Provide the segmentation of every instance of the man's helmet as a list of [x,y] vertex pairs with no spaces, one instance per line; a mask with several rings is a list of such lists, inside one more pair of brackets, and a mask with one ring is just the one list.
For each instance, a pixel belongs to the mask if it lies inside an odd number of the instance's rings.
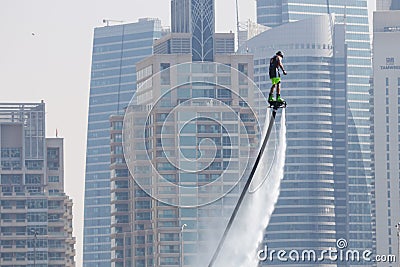
[[277,53],[276,51],[276,55],[278,55],[282,57],[283,59],[284,56],[282,52],[280,51],[278,51]]

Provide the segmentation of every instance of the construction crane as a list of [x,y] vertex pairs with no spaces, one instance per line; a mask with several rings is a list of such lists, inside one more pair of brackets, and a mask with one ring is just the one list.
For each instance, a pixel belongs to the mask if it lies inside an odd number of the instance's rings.
[[[239,7],[238,0],[236,0],[236,20],[237,42],[237,49],[239,49],[240,45],[242,45],[241,41],[242,42],[246,41],[248,39],[248,31],[249,27],[248,23],[244,24],[245,23],[240,23],[239,16]],[[242,37],[244,36],[240,34],[240,31],[244,31],[247,32],[246,35],[247,37]],[[242,40],[241,39],[241,38],[247,38]]]
[[119,20],[104,19],[101,21],[107,25],[105,26],[110,26],[111,21],[112,22],[117,23],[122,23],[125,21]]

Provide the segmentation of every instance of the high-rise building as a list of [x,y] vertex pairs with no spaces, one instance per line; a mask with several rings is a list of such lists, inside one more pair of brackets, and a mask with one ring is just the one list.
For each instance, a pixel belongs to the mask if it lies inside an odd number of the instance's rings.
[[[138,80],[137,91],[123,118],[117,115],[111,117],[111,139],[112,245],[112,266],[174,266],[206,266],[215,243],[210,246],[210,239],[220,235],[236,203],[242,184],[238,183],[246,169],[257,142],[259,131],[255,115],[265,119],[265,106],[258,106],[260,95],[249,77],[253,77],[253,59],[251,55],[234,55],[234,34],[214,33],[213,1],[191,1],[191,14],[197,18],[190,21],[192,31],[173,32],[155,42],[154,55],[139,62],[136,67]],[[203,23],[200,18],[212,22],[205,33],[212,37],[212,50],[206,51],[211,39],[195,36]],[[178,1],[171,1],[175,6]]]
[[400,10],[400,1],[398,0],[392,0],[392,4],[391,5],[390,10]]
[[[172,33],[164,36],[155,42],[154,49],[154,54],[190,54],[192,50],[192,34],[188,33]],[[214,33],[215,45],[214,53],[217,55],[220,54],[233,54],[235,51],[234,43],[235,39],[233,33]]]
[[152,54],[154,40],[161,37],[161,22],[157,19],[141,19],[135,23],[95,28],[94,35],[89,105],[86,165],[85,188],[84,237],[83,266],[110,267],[110,228],[111,223],[110,198],[110,137],[109,116],[113,114],[123,114],[125,108],[134,94],[136,87],[136,77],[135,64],[140,60]]
[[[320,15],[270,29],[247,41],[246,50],[254,55],[254,80],[266,95],[271,85],[268,76],[269,59],[278,50],[284,50],[284,65],[289,74],[283,77],[282,94],[288,103],[287,130],[287,150],[284,179],[281,184],[281,192],[274,213],[268,226],[265,239],[269,248],[278,251],[282,249],[307,250],[321,251],[336,247],[336,239],[349,238],[346,230],[347,216],[346,176],[345,167],[346,156],[345,135],[345,108],[344,55],[344,25],[336,23],[331,15]],[[281,265],[289,263],[276,261],[268,262],[268,265]],[[325,261],[323,266],[337,266],[333,262]],[[304,262],[304,266],[309,266],[311,262]],[[272,37],[281,35],[280,39]]]
[[191,0],[171,0],[171,32],[174,33],[190,33],[191,31],[190,15],[191,7]]
[[215,53],[214,48],[215,20],[215,7],[214,0],[171,0],[171,29],[172,33],[191,33],[191,52],[193,61],[206,61],[213,62]]
[[[303,20],[321,14],[334,14],[335,23],[342,24],[344,29],[343,41],[345,49],[343,59],[335,59],[335,64],[345,61],[345,65],[337,66],[335,72],[335,83],[345,83],[345,92],[341,102],[344,106],[334,106],[331,114],[337,114],[343,107],[346,115],[338,118],[345,126],[344,133],[340,135],[343,148],[334,145],[339,153],[343,153],[342,148],[346,151],[346,157],[340,160],[341,165],[335,165],[335,172],[345,173],[345,178],[338,189],[343,192],[341,201],[333,206],[335,211],[345,215],[337,222],[344,227],[339,227],[352,249],[369,249],[373,248],[371,233],[371,207],[370,192],[371,176],[370,157],[371,153],[370,144],[370,125],[369,96],[371,69],[371,57],[369,33],[367,1],[348,1],[344,4],[336,5],[330,5],[329,1],[313,1],[313,4],[303,3],[294,0],[284,1],[277,1],[257,0],[257,17],[258,23],[272,27],[280,25],[286,26],[286,23]],[[286,47],[282,47],[279,41],[284,35],[277,33],[278,37],[274,49],[284,50],[296,48],[296,43],[290,44]],[[304,44],[304,49],[319,49],[318,43],[308,42]],[[301,232],[292,233],[288,240],[303,240]],[[306,57],[297,61],[302,62],[306,67],[313,68],[314,63],[310,63]],[[275,211],[290,216],[291,212],[280,209],[279,204]],[[306,84],[314,84],[312,74]],[[308,219],[303,217],[303,223],[307,226]],[[286,69],[290,74],[290,66]],[[275,238],[280,239],[278,233]],[[316,87],[321,86],[315,82]],[[311,150],[309,155],[314,155]],[[264,55],[268,58],[272,55]]]
[[377,0],[376,3],[376,8],[378,11],[391,10],[400,10],[400,0]]
[[[376,245],[377,253],[384,255],[388,254],[397,255],[398,249],[398,239],[396,226],[400,221],[400,217],[399,213],[400,207],[399,161],[400,157],[399,137],[400,127],[400,52],[397,45],[400,41],[400,11],[380,11],[374,13],[374,30],[373,49],[374,53],[373,66],[373,88],[372,92],[373,114],[373,152],[374,196],[374,216],[376,231]],[[385,263],[379,263],[378,266],[396,266],[398,263],[390,262]]]
[[[111,157],[110,156],[111,183],[111,266],[141,266],[137,264],[134,264],[133,255],[146,255],[147,246],[141,250],[139,249],[133,250],[136,243],[133,233],[134,227],[133,220],[134,210],[146,207],[144,199],[148,201],[148,197],[146,198],[146,194],[142,194],[138,192],[134,192],[134,183],[126,164],[123,152],[122,137],[123,123],[124,115],[114,115],[110,117],[110,135]],[[132,195],[141,195],[143,199],[134,207],[132,199]],[[147,257],[147,266],[153,266],[151,257]],[[140,243],[144,246],[145,243]]]
[[192,61],[214,61],[214,57],[215,53],[214,48],[215,18],[215,7],[214,0],[191,0],[191,11],[190,18],[191,16],[192,50]]
[[[208,259],[210,246],[210,231],[218,236],[223,230],[224,224],[230,216],[241,188],[237,184],[247,167],[250,155],[249,147],[255,147],[258,132],[256,120],[250,107],[254,107],[258,98],[253,92],[254,88],[247,79],[247,75],[252,76],[253,60],[251,55],[215,55],[216,62],[191,63],[191,54],[173,55],[154,55],[137,64],[139,88],[134,100],[126,113],[124,123],[124,152],[129,169],[136,183],[130,191],[132,200],[130,207],[134,207],[131,224],[133,233],[132,248],[135,266],[205,266]],[[129,207],[127,202],[121,209],[125,210]]]
[[45,138],[45,103],[40,103],[20,103],[0,104],[0,147],[1,151],[0,190],[0,266],[44,266],[48,267],[75,266],[75,239],[72,234],[72,201],[64,192],[63,138]]

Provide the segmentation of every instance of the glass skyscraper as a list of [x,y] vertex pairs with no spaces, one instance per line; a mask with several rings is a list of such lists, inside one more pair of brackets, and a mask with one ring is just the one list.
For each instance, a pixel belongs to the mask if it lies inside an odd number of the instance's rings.
[[391,5],[390,10],[400,10],[400,0],[392,0],[392,4]]
[[193,61],[214,61],[214,44],[215,22],[215,9],[214,0],[191,0],[191,6],[192,40],[192,57]]
[[123,114],[125,108],[134,94],[136,87],[136,73],[135,64],[153,53],[153,41],[161,37],[161,22],[156,19],[142,19],[135,23],[95,28],[94,35],[91,77],[88,122],[86,168],[85,184],[84,239],[83,266],[109,267],[111,255],[110,232],[111,217],[110,204],[110,127],[109,117],[113,114]]
[[171,32],[176,33],[189,33],[191,32],[190,13],[190,5],[191,1],[189,0],[171,0]]
[[[337,83],[335,78],[342,78],[343,60],[343,26],[335,24],[333,17],[328,15],[322,15],[272,28],[247,41],[247,47],[250,53],[254,53],[255,67],[254,79],[264,93],[268,94],[270,83],[268,76],[269,58],[279,49],[285,51],[284,61],[285,69],[290,70],[289,75],[283,78],[283,94],[289,105],[287,112],[287,151],[284,176],[277,205],[268,227],[265,241],[270,249],[278,250],[283,249],[306,249],[318,251],[335,247],[337,237],[346,237],[343,230],[344,211],[339,204],[345,201],[343,183],[345,179],[343,162],[345,153],[343,140],[345,111],[344,106],[344,83]],[[271,260],[268,265],[288,263]],[[337,266],[327,261],[324,266]],[[309,266],[311,262],[303,262],[304,266]],[[282,38],[273,38],[280,33]]]
[[213,61],[215,52],[214,47],[215,21],[215,7],[214,0],[171,0],[171,31],[174,33],[191,33],[192,50],[191,52],[193,61]]
[[[284,25],[280,28],[291,27],[286,23],[298,21],[324,14],[332,14],[336,24],[341,24],[343,29],[343,36],[339,36],[337,31],[332,38],[343,38],[344,50],[341,57],[335,55],[330,67],[336,70],[324,79],[334,81],[329,85],[332,90],[342,87],[344,91],[338,91],[336,96],[339,100],[334,103],[330,112],[325,114],[331,116],[335,123],[332,134],[337,135],[332,144],[333,148],[333,171],[335,175],[335,202],[331,203],[333,211],[337,215],[335,219],[337,238],[345,238],[352,249],[372,249],[371,206],[370,192],[371,176],[370,158],[369,97],[371,66],[371,57],[369,33],[367,1],[301,1],[277,1],[257,0],[257,17],[258,23],[272,27]],[[280,233],[278,228],[268,228],[267,235],[271,235],[271,240],[280,240],[283,236],[287,237],[286,245],[303,241],[307,244],[309,238],[313,238],[313,234],[306,237],[302,232],[315,224],[306,217],[297,216],[295,219],[303,222],[305,229],[297,229],[290,233],[286,231]],[[302,57],[301,50],[296,57],[287,58],[287,70],[290,74],[292,61],[305,67],[305,71],[312,70],[316,63]],[[323,83],[316,83],[315,78],[320,77],[317,73],[317,69],[307,74],[292,69],[293,76],[308,78],[303,83],[310,84],[316,88],[323,87]],[[293,200],[292,209],[285,209],[279,201],[274,214],[294,219],[292,215],[295,210],[300,211],[301,204]],[[285,35],[277,32],[274,49],[289,50],[296,48],[297,42],[287,43],[287,47],[280,46],[280,39]],[[319,49],[323,46],[311,40],[316,36],[311,34],[309,43],[304,44],[304,49]],[[313,115],[295,114],[300,118],[309,121],[313,120]],[[311,162],[332,161],[325,158],[318,158]],[[288,140],[293,139],[289,125],[288,132]],[[286,185],[292,188],[297,188],[295,183]],[[310,150],[309,155],[313,155],[317,151]],[[292,116],[288,111],[288,122]],[[306,95],[308,91],[308,86],[304,89]],[[309,196],[310,200],[314,198],[313,194]],[[313,240],[321,243],[325,240]],[[325,229],[317,229],[317,233]],[[315,167],[309,166],[309,171]],[[321,27],[320,31],[327,31]],[[301,177],[301,170],[297,173]],[[332,212],[328,209],[323,212]]]
[[378,11],[381,10],[400,10],[400,0],[377,0],[376,3],[376,8]]

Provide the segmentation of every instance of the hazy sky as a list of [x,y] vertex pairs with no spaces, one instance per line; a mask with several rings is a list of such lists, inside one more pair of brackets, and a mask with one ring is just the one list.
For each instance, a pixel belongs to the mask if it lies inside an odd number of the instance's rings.
[[[83,211],[84,174],[87,119],[93,28],[103,26],[102,19],[122,20],[128,22],[134,22],[143,17],[157,17],[161,19],[164,26],[170,26],[170,0],[34,0],[0,0],[0,102],[38,102],[43,99],[46,103],[47,113],[47,136],[53,137],[57,128],[60,137],[64,137],[65,151],[65,182],[67,194],[73,198],[74,204],[74,234],[77,238],[77,266],[81,266],[82,248]],[[235,31],[235,0],[216,0],[216,28],[218,32]],[[245,21],[249,18],[255,21],[255,0],[239,0],[240,20]]]
[[[60,137],[64,137],[65,149],[65,184],[67,194],[73,198],[74,206],[74,234],[77,238],[77,266],[81,266],[82,247],[84,175],[88,103],[93,32],[93,28],[103,26],[102,19],[122,20],[128,22],[134,22],[143,17],[157,17],[161,19],[164,26],[170,26],[170,0],[41,0],[0,0],[0,102],[38,102],[43,99],[46,103],[47,113],[47,135],[53,137],[57,128]],[[235,0],[216,0],[216,28],[218,32],[235,30]],[[241,21],[255,17],[255,0],[239,0]]]

